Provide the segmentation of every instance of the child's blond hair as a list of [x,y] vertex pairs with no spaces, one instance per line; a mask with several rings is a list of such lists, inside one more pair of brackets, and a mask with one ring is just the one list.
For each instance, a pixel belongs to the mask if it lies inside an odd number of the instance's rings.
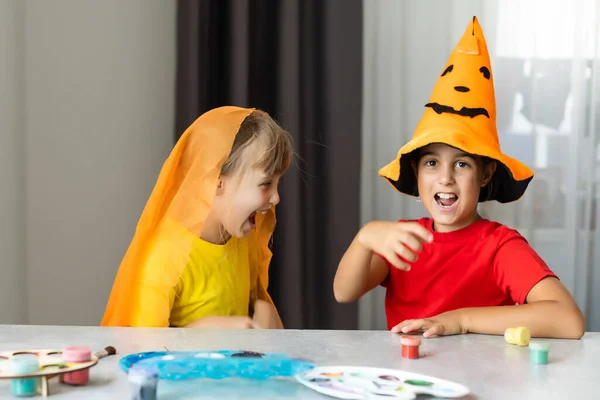
[[[243,121],[233,143],[232,149],[228,158],[221,168],[221,175],[228,176],[248,167],[254,167],[262,169],[267,175],[271,176],[283,174],[289,167],[292,160],[293,154],[291,139],[288,133],[266,113],[261,111],[254,111]],[[243,165],[241,156],[246,148],[257,140],[261,141],[264,145],[262,154],[258,154],[252,158],[252,165]]]

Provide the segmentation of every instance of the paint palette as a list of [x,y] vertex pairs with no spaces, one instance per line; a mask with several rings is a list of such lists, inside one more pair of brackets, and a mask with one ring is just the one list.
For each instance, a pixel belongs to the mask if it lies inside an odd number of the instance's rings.
[[[95,354],[91,354],[90,361],[78,363],[71,363],[65,362],[62,358],[62,351],[46,349],[44,350],[29,350],[0,352],[0,379],[15,379],[40,378],[40,386],[39,391],[44,396],[49,396],[49,387],[48,380],[54,377],[73,372],[85,370],[90,368],[97,364],[98,358]],[[38,371],[20,375],[14,374],[8,369],[7,364],[13,357],[26,354],[30,354],[36,356],[38,361],[39,367]]]
[[133,365],[148,366],[158,370],[159,379],[168,380],[182,380],[203,378],[214,379],[221,379],[233,377],[262,380],[274,377],[292,377],[304,372],[313,368],[314,364],[306,360],[291,358],[285,354],[275,353],[263,353],[240,350],[220,350],[216,351],[176,352],[146,352],[127,355],[120,360],[120,367],[126,373]]
[[460,398],[469,394],[469,389],[463,385],[429,376],[399,370],[349,366],[328,366],[326,367],[317,367],[311,370],[297,375],[296,379],[302,384],[313,390],[332,397],[343,399],[383,398],[414,399],[421,394],[434,396],[440,398]]

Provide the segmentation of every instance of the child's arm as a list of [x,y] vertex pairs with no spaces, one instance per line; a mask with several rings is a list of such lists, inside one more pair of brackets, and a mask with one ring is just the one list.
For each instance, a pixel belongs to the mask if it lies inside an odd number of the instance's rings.
[[476,308],[464,309],[463,314],[464,325],[468,331],[475,333],[503,334],[507,327],[526,326],[530,329],[531,335],[535,337],[545,337],[579,339],[585,332],[585,319],[573,298],[559,280],[553,277],[547,277],[534,286],[527,297],[527,304],[517,306],[505,307],[494,307],[484,311]]
[[354,302],[384,281],[389,271],[388,267],[384,260],[379,255],[375,254],[360,243],[358,238],[361,232],[359,232],[340,261],[334,280],[334,284],[333,288],[336,301],[343,303]]
[[337,301],[343,303],[356,301],[363,295],[384,281],[389,272],[387,264],[379,254],[387,258],[394,267],[404,270],[409,270],[410,266],[401,260],[399,255],[408,261],[415,261],[417,257],[415,253],[421,251],[422,243],[431,241],[431,234],[427,229],[417,223],[407,222],[389,222],[375,221],[365,225],[358,233],[340,261],[334,280],[334,294]]
[[256,288],[251,292],[250,299],[250,308],[249,313],[255,323],[264,328],[269,329],[284,329],[283,324],[270,296],[263,286],[260,278],[257,278]]
[[502,335],[508,327],[527,326],[533,337],[563,338],[578,339],[585,333],[585,318],[570,293],[551,272],[543,261],[527,243],[523,238],[507,241],[498,251],[493,268],[500,288],[511,295],[519,305],[467,308],[451,311],[429,318],[404,321],[392,329],[393,332],[409,332],[413,330],[425,330],[424,337],[465,333],[495,334]]
[[281,320],[273,305],[269,302],[264,300],[258,299],[254,304],[254,308],[253,321],[260,326],[267,329],[282,329],[284,328]]
[[252,292],[250,297],[251,307],[249,307],[250,316],[210,316],[202,318],[185,326],[189,328],[220,328],[243,329],[283,329],[283,325],[279,316],[275,308],[271,303],[270,297],[267,292],[263,289],[259,279],[256,290]]
[[206,328],[229,329],[260,329],[261,327],[258,323],[247,316],[208,316],[195,321],[184,326],[184,328]]
[[564,286],[556,278],[547,277],[534,286],[527,298],[527,304],[512,306],[505,306],[466,308],[447,312],[431,318],[404,321],[391,330],[396,333],[418,330],[424,331],[424,337],[471,333],[503,335],[506,329],[510,327],[527,326],[533,337],[576,339],[581,338],[585,332],[585,320],[579,308]]

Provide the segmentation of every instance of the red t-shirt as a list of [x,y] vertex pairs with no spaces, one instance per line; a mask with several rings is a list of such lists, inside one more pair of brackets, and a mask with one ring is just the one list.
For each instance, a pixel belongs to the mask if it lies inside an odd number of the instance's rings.
[[523,304],[530,290],[543,278],[555,275],[521,235],[516,231],[496,222],[482,219],[465,228],[447,233],[434,232],[432,228],[432,219],[424,218],[416,221],[433,233],[434,239],[432,243],[424,245],[417,261],[411,264],[411,271],[401,271],[389,264],[390,273],[382,285],[387,288],[385,301],[388,329],[407,319],[429,318],[444,312],[467,307],[473,307]]

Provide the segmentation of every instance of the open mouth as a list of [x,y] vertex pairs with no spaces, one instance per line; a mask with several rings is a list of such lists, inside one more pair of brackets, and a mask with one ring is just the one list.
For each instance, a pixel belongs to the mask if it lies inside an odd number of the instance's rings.
[[266,214],[267,210],[258,210],[254,212],[248,217],[248,221],[254,226],[256,225],[256,218],[257,214]]
[[475,108],[463,107],[459,110],[455,110],[455,109],[449,106],[443,105],[438,104],[440,103],[429,103],[424,106],[427,107],[431,107],[437,114],[446,113],[450,113],[468,117],[473,118],[479,115],[483,115],[490,119],[488,111],[484,108]]
[[456,194],[452,193],[435,193],[434,197],[437,203],[441,208],[446,209],[450,209],[455,205],[458,200],[458,196]]
[[252,225],[255,225],[256,221],[256,212],[255,212],[251,214],[248,219]]

